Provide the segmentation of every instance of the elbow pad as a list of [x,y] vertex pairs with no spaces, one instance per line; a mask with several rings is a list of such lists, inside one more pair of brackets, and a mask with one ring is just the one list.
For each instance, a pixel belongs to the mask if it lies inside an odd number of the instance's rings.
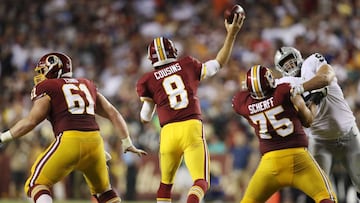
[[202,72],[203,78],[211,77],[217,73],[220,69],[220,65],[218,61],[214,59],[215,60],[210,60],[204,63],[203,66]]

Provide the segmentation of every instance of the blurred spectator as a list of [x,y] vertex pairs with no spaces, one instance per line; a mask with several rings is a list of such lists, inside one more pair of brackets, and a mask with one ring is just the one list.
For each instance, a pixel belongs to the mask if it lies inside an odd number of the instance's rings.
[[[245,8],[246,18],[242,35],[233,51],[233,55],[226,68],[220,71],[218,76],[202,84],[198,91],[206,124],[212,128],[213,134],[207,138],[216,141],[211,147],[213,152],[229,154],[235,149],[235,137],[244,138],[241,124],[232,116],[231,105],[231,96],[239,84],[243,74],[252,64],[259,63],[272,67],[273,63],[274,47],[280,47],[279,44],[295,46],[306,56],[316,50],[321,51],[334,66],[340,84],[344,90],[344,94],[360,124],[360,1],[348,0],[277,0],[273,1],[261,0],[256,1],[214,0],[210,1],[202,0],[169,1],[161,0],[106,0],[102,1],[38,0],[31,1],[15,0],[2,0],[0,6],[0,111],[0,125],[4,130],[29,110],[34,60],[50,50],[63,51],[74,57],[75,76],[88,77],[96,82],[100,91],[107,96],[126,115],[125,120],[131,120],[131,127],[137,137],[136,143],[157,154],[159,134],[156,117],[153,124],[141,129],[138,117],[139,102],[136,95],[134,82],[151,66],[146,58],[146,46],[154,36],[163,35],[170,37],[176,36],[174,41],[181,55],[193,55],[201,59],[212,54],[220,47],[223,34],[223,10],[236,2]],[[7,147],[0,152],[3,162],[10,156],[20,160],[24,153],[34,154],[40,146],[35,147],[31,142],[23,142],[15,152],[15,145]],[[115,157],[111,165],[115,181],[127,172],[123,157]],[[108,146],[114,142],[111,138],[112,130],[106,122],[101,122],[100,126]],[[9,167],[12,173],[22,172],[18,164],[12,159],[8,164],[1,164],[2,171]],[[252,159],[243,155],[237,158],[251,166]],[[250,152],[244,149],[248,156],[257,157],[256,147]],[[3,186],[7,179],[4,175],[0,180]],[[30,139],[38,140],[37,131]],[[122,193],[126,186],[117,186]],[[5,195],[13,194],[5,188]],[[247,178],[240,178],[245,185]],[[28,167],[29,163],[24,163],[21,167]],[[46,142],[47,138],[42,138],[41,142]],[[250,174],[252,169],[246,169]],[[33,161],[28,159],[24,162]]]

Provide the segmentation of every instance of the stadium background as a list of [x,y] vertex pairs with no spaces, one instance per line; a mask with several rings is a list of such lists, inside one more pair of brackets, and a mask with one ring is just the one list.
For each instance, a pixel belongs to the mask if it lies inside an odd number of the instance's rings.
[[[304,57],[314,52],[320,52],[332,63],[347,100],[359,122],[360,112],[359,76],[360,64],[360,0],[242,0],[238,1],[228,0],[130,0],[76,0],[2,0],[0,6],[0,129],[5,130],[28,112],[31,106],[30,93],[33,86],[33,68],[38,58],[48,51],[63,51],[72,57],[75,76],[90,78],[96,82],[100,91],[111,100],[127,120],[134,143],[151,153],[148,157],[140,159],[129,154],[121,155],[119,143],[109,122],[98,118],[107,148],[113,158],[109,164],[113,184],[124,200],[154,199],[159,178],[157,164],[157,157],[159,128],[156,117],[151,125],[144,126],[138,121],[140,103],[135,90],[135,82],[145,72],[151,69],[150,63],[146,58],[146,47],[153,37],[161,35],[172,38],[181,55],[191,55],[203,61],[213,58],[220,47],[225,35],[223,16],[224,9],[235,3],[242,5],[246,12],[246,20],[237,40],[229,63],[217,76],[202,83],[199,90],[208,143],[212,158],[211,170],[214,182],[206,201],[217,197],[231,201],[239,199],[255,167],[259,157],[257,146],[257,142],[248,126],[244,124],[243,120],[234,114],[231,107],[231,97],[239,87],[244,73],[253,63],[273,67],[274,50],[281,45],[295,46],[302,52]],[[51,140],[53,135],[49,123],[45,122],[28,135],[0,149],[0,199],[16,199],[24,202],[23,186],[30,167],[36,156]],[[74,173],[54,188],[54,194],[61,203],[63,199],[89,199],[88,191],[80,174]],[[340,202],[350,203],[354,199],[348,178],[341,167],[336,166],[334,177]],[[189,182],[187,171],[181,168],[174,190],[177,200],[182,197]],[[286,189],[281,192],[281,202],[300,202],[297,191]]]

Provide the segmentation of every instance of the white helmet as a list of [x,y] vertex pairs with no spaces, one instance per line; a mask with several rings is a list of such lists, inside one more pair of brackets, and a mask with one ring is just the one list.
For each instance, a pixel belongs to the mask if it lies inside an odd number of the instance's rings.
[[294,77],[299,75],[303,61],[303,59],[300,52],[296,49],[292,47],[281,47],[281,48],[277,50],[274,59],[275,66],[278,71],[280,71],[283,76],[292,76]]

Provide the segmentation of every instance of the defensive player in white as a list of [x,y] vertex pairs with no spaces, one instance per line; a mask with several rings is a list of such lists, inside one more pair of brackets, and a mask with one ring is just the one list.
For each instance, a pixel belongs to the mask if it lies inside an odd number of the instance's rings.
[[309,102],[315,102],[317,105],[316,115],[312,125],[307,132],[309,136],[309,149],[323,170],[330,176],[333,164],[336,160],[343,165],[353,184],[357,191],[357,202],[360,202],[360,134],[352,111],[344,98],[343,92],[337,81],[334,70],[331,66],[321,54],[315,53],[303,60],[300,52],[296,49],[292,47],[282,47],[276,51],[274,59],[276,69],[282,73],[283,77],[276,80],[277,84],[287,82],[292,84],[292,94],[303,94]]

